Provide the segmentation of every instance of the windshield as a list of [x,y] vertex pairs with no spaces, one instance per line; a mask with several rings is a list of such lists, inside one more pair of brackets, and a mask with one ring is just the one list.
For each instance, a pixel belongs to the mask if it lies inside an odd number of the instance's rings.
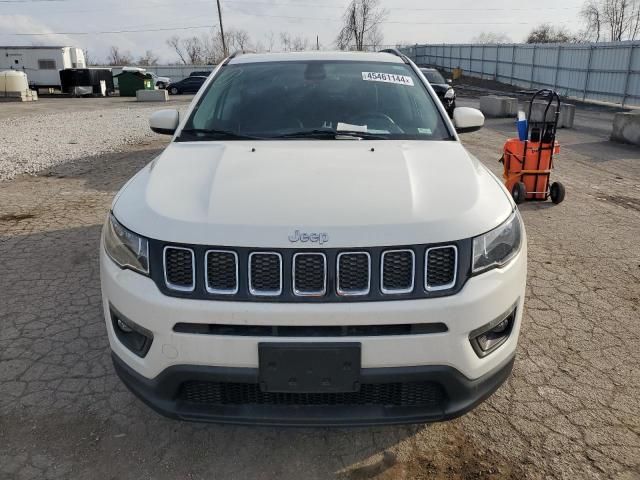
[[189,141],[215,138],[236,139],[313,138],[320,139],[351,138],[441,140],[452,138],[433,100],[413,70],[405,64],[371,62],[319,61],[297,61],[293,62],[271,62],[227,65],[221,70],[198,103],[182,131],[180,139]]
[[432,70],[422,69],[422,72],[430,83],[433,84],[445,84],[447,83],[443,76],[437,71],[436,70]]

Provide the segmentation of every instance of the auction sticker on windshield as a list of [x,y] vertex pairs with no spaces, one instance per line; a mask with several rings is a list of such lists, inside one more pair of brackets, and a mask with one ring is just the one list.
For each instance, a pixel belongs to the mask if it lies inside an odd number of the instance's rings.
[[414,82],[411,77],[402,75],[385,73],[367,72],[362,72],[362,76],[363,80],[368,81],[373,81],[398,84],[410,86],[414,86]]

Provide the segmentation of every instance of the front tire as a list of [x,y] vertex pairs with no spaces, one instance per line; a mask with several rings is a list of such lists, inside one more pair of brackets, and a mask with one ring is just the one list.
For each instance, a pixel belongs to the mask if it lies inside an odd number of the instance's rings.
[[564,200],[566,191],[562,183],[558,182],[553,182],[550,188],[550,195],[551,199],[554,204],[559,204]]
[[527,193],[525,184],[522,182],[518,182],[513,186],[512,191],[512,196],[516,204],[520,204],[524,202],[526,198]]
[[178,95],[179,93],[179,92],[178,88],[174,87],[172,87],[169,91],[170,94],[174,95]]
[[162,82],[158,82],[158,84],[156,85],[158,88],[159,89],[166,89],[166,84]]

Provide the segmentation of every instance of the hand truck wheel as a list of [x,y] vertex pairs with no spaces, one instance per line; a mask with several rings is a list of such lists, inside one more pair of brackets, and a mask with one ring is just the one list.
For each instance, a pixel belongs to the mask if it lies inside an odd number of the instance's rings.
[[564,200],[565,196],[565,188],[562,183],[558,182],[553,182],[550,188],[550,195],[551,199],[554,204],[559,204]]
[[512,189],[512,196],[516,204],[520,204],[524,202],[526,198],[527,193],[525,184],[522,182],[517,182]]

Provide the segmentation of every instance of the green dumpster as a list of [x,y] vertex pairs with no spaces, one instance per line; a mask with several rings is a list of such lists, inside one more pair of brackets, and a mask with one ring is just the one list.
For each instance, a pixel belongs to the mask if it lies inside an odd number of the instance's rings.
[[120,96],[127,97],[136,97],[136,92],[139,90],[152,90],[155,88],[153,78],[150,74],[134,71],[125,71],[115,76],[118,82],[120,94]]

